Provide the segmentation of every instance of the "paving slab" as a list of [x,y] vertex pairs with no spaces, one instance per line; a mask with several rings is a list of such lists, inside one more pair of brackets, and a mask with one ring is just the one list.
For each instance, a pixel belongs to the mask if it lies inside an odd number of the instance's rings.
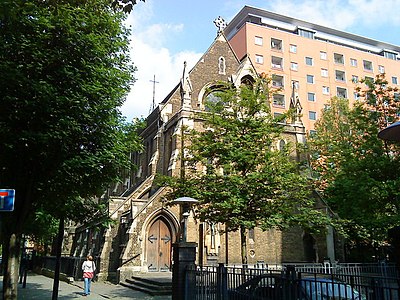
[[[77,299],[89,299],[94,300],[115,299],[128,300],[126,299],[157,300],[170,300],[172,296],[153,296],[118,285],[107,282],[93,282],[91,288],[91,294],[88,296],[83,296],[83,281],[76,281],[72,283],[68,283],[61,281],[59,283],[58,300]],[[18,289],[18,300],[32,299],[39,300],[52,299],[53,279],[45,276],[33,273],[29,273],[27,277],[26,286],[24,289],[20,283]],[[1,282],[0,285],[0,290],[2,291],[3,278],[0,277]]]

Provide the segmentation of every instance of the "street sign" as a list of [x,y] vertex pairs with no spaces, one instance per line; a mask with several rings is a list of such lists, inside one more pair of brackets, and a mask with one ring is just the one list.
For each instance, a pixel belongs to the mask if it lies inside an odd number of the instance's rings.
[[0,189],[0,212],[5,211],[12,211],[14,210],[15,194],[15,190],[13,189]]

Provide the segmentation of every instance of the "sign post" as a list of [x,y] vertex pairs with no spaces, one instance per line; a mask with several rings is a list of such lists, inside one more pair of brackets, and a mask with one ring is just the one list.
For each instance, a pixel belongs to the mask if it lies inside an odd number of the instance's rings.
[[0,212],[7,211],[12,211],[14,210],[15,196],[15,190],[13,189],[0,189]]

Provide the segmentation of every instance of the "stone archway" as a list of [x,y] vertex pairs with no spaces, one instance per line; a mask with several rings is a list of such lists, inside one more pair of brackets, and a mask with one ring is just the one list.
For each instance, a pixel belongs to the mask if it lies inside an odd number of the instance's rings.
[[175,231],[172,227],[172,225],[164,215],[157,215],[149,224],[148,229],[146,235],[146,254],[148,270],[150,272],[163,272],[171,270],[171,258],[172,244],[174,240],[174,233]]

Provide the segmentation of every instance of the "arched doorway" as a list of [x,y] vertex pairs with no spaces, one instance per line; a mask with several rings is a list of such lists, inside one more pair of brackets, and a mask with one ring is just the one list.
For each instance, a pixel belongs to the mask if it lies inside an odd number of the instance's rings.
[[304,254],[306,262],[317,262],[318,260],[318,258],[316,246],[316,241],[314,237],[310,234],[308,233],[304,233],[303,238],[303,242]]
[[172,232],[170,227],[166,219],[161,216],[153,221],[150,225],[147,235],[146,243],[147,261],[148,271],[154,272],[165,271],[169,271],[171,267],[171,254],[172,236]]

